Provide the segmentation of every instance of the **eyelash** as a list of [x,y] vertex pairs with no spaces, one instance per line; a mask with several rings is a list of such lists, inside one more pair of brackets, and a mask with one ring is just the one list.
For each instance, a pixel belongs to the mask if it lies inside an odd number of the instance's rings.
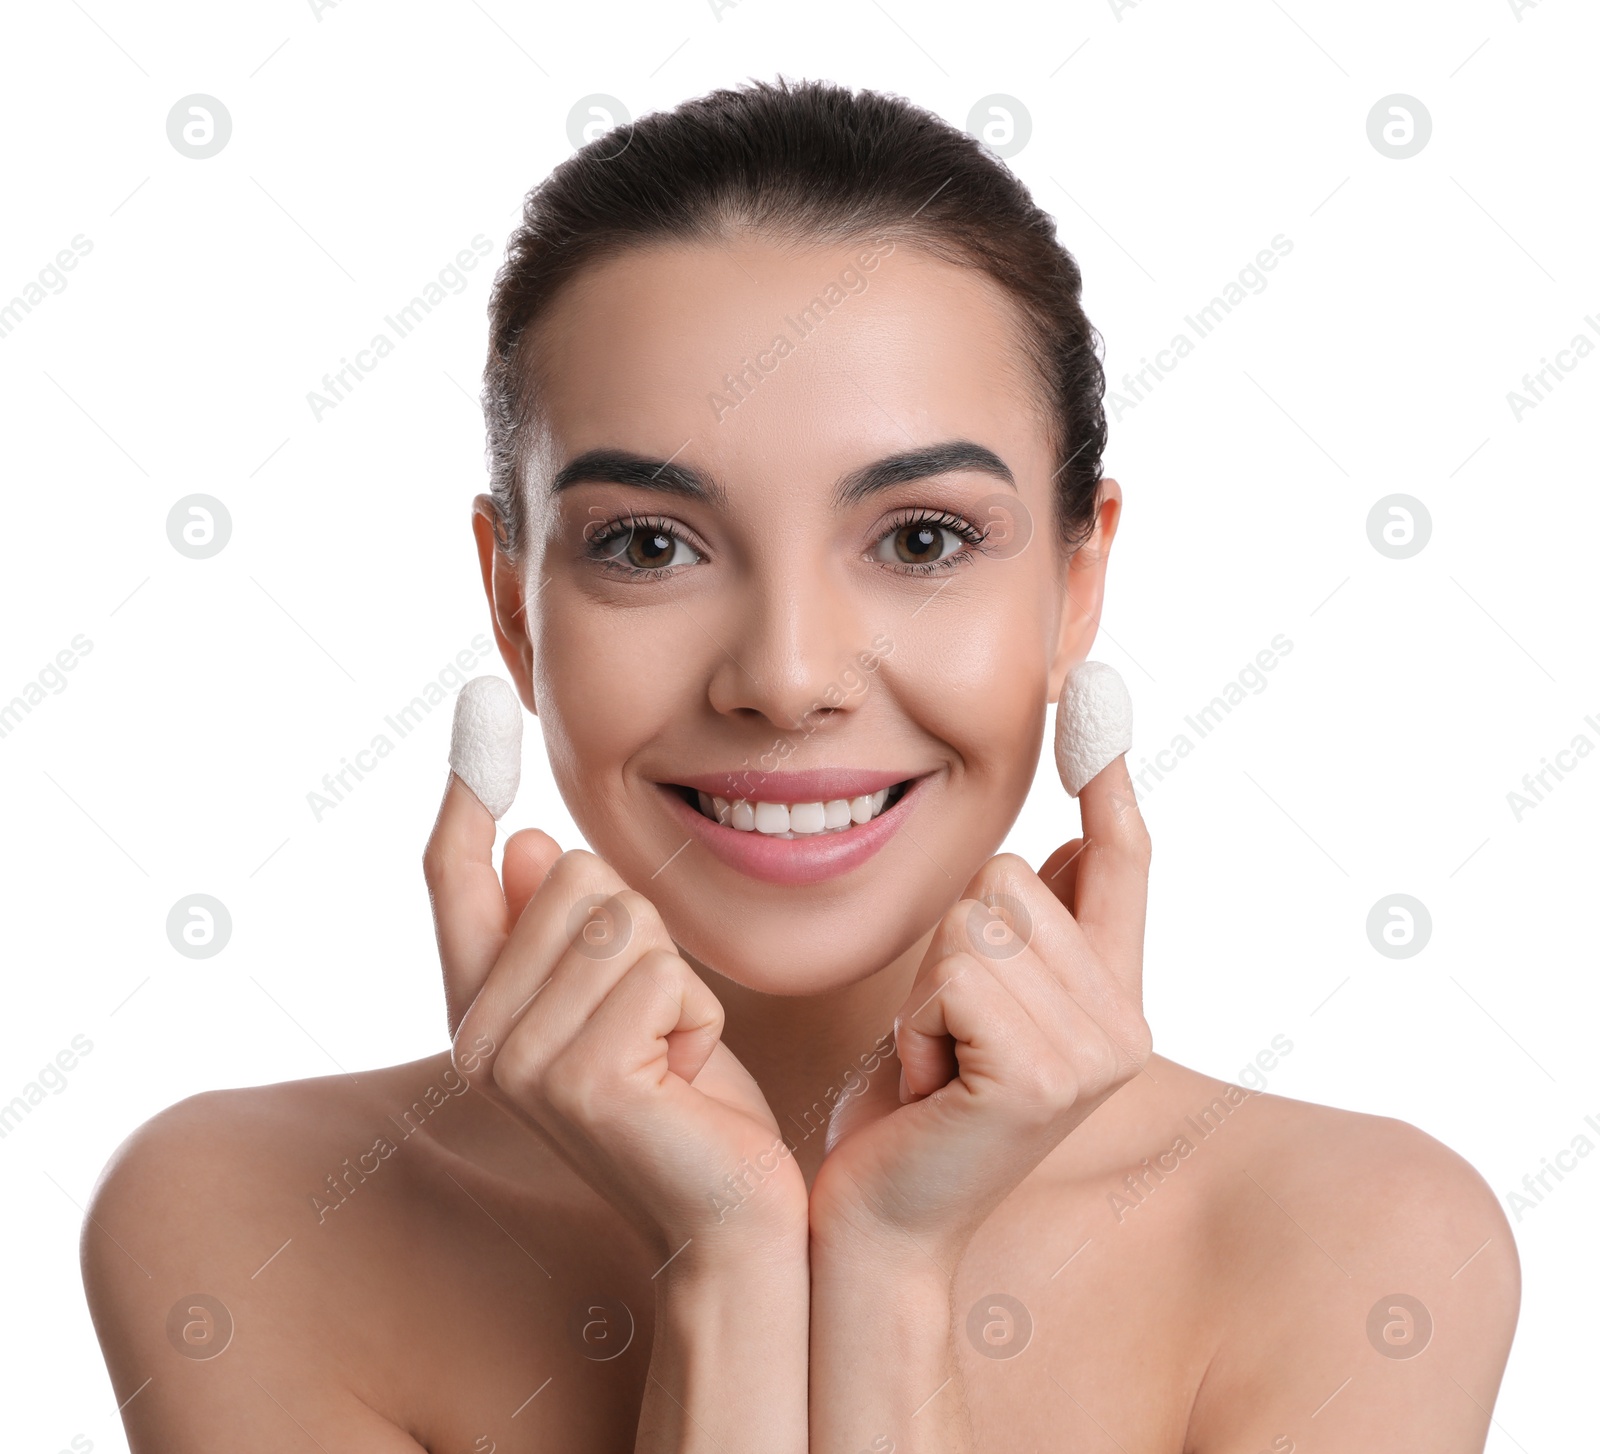
[[[683,566],[642,568],[631,565],[605,549],[609,544],[636,531],[653,531],[667,536],[702,554],[702,549],[686,537],[678,524],[659,516],[629,515],[616,517],[597,528],[586,530],[585,556],[603,569],[633,580],[644,579],[661,580],[676,574]],[[981,550],[989,532],[964,517],[945,511],[909,508],[896,513],[873,542],[873,547],[911,525],[932,525],[946,529],[966,542],[971,550],[958,551],[935,562],[892,564],[890,568],[907,575],[925,575],[955,568],[968,562],[973,550]]]
[[893,564],[890,568],[904,574],[925,575],[956,568],[969,562],[973,551],[981,550],[988,535],[988,529],[952,512],[911,508],[896,513],[874,542],[874,548],[899,531],[913,525],[933,525],[948,530],[966,542],[972,549],[955,552],[934,562]]

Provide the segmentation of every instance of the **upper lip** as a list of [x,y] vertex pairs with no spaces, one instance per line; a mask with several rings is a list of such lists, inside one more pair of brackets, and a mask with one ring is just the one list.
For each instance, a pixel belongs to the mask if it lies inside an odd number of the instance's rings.
[[735,771],[679,776],[668,780],[673,784],[727,799],[790,804],[827,801],[868,795],[920,776],[903,770],[834,768],[776,772],[747,768]]

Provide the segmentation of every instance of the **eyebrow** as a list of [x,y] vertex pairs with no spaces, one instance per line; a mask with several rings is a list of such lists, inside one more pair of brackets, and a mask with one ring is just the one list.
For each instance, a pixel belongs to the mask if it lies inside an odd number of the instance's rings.
[[[727,504],[727,490],[709,471],[612,448],[596,448],[580,454],[559,470],[549,486],[552,496],[582,483],[616,483],[719,505]],[[970,440],[956,439],[898,452],[848,473],[835,484],[834,499],[839,507],[854,503],[895,485],[960,471],[972,471],[991,475],[1015,490],[1014,473],[995,452]]]

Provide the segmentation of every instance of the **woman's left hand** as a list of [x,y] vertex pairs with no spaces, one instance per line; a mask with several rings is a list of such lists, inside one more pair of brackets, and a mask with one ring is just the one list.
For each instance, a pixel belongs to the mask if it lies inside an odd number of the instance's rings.
[[936,929],[917,977],[894,1024],[905,1103],[874,1120],[852,1126],[849,1105],[840,1109],[845,1133],[820,1166],[809,1198],[812,1246],[826,1252],[929,1256],[951,1270],[978,1226],[1069,1132],[1144,1066],[1152,1045],[1140,998],[1150,839],[1134,796],[1124,757],[1119,756],[1084,787],[1079,798],[1085,837],[1063,845],[1036,874],[1017,855],[1000,854],[985,863]]

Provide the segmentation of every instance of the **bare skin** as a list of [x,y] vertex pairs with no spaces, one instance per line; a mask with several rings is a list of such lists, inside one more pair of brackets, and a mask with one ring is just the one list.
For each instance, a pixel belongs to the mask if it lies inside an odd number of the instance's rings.
[[[1462,1158],[1406,1124],[1242,1091],[1151,1053],[1140,989],[1149,842],[1120,758],[1082,792],[1082,831],[1036,870],[998,848],[1033,779],[1046,705],[1093,644],[1122,491],[1105,480],[1094,535],[1075,556],[1054,549],[1049,450],[1005,304],[985,279],[903,248],[732,411],[708,415],[707,390],[860,250],[740,246],[639,251],[607,261],[561,299],[544,340],[553,358],[533,488],[584,451],[608,447],[696,468],[723,486],[715,501],[600,478],[535,501],[521,558],[498,549],[492,507],[480,498],[473,523],[497,640],[524,705],[540,714],[554,775],[595,853],[570,853],[535,829],[512,835],[496,873],[493,819],[452,776],[424,859],[444,964],[451,1051],[369,1073],[195,1096],[140,1127],[106,1168],[84,1227],[85,1284],[134,1450],[712,1450],[1124,1451],[1481,1450],[1520,1297],[1516,1249],[1495,1197]],[[753,758],[778,736],[795,749],[784,767],[892,767],[921,782],[916,815],[872,859],[825,884],[758,883],[696,844],[660,785]],[[976,550],[943,576],[902,568],[890,546],[909,513],[978,514],[995,498],[1038,533],[1018,552]],[[1004,458],[1012,484],[967,467],[841,502],[833,482],[887,454],[954,439],[975,440]],[[621,510],[678,539],[667,569],[618,574],[584,547]],[[972,912],[1021,903],[1028,924],[1004,954],[973,946]],[[617,954],[585,955],[572,934],[580,900],[629,927]],[[826,694],[844,662],[877,636],[891,642],[864,693]],[[233,1331],[224,1342],[195,1293],[221,1300]]]

